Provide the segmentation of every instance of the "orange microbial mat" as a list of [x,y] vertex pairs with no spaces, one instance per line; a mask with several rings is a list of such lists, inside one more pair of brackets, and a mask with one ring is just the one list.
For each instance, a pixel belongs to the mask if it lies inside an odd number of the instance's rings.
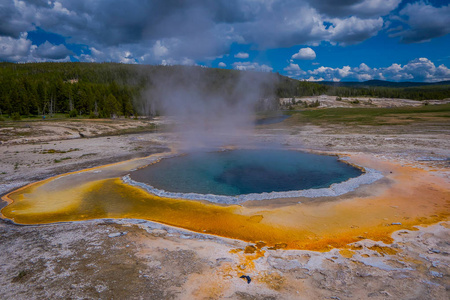
[[420,168],[402,165],[396,162],[379,159],[367,155],[351,156],[350,162],[363,167],[373,168],[382,172],[385,177],[373,184],[359,187],[354,191],[339,197],[280,199],[247,202],[241,206],[233,205],[227,206],[192,200],[163,198],[151,194],[139,188],[122,183],[121,177],[129,173],[129,170],[144,166],[165,155],[155,155],[150,157],[62,175],[29,185],[10,193],[2,198],[9,203],[1,212],[3,217],[20,224],[40,224],[108,218],[129,218],[149,220],[198,232],[255,243],[261,242],[268,247],[325,251],[335,247],[350,248],[348,244],[363,239],[369,239],[390,243],[391,233],[401,229],[414,229],[414,225],[426,225],[448,219],[450,208],[450,194],[448,181]]

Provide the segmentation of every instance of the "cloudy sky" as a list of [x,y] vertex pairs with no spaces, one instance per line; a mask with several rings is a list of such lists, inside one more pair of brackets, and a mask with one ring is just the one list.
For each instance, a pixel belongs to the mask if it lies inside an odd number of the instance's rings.
[[126,0],[0,0],[0,61],[22,62],[55,61],[115,62],[145,64],[188,64],[231,69],[268,71],[306,80],[363,81],[373,79],[400,81],[432,81],[450,80],[450,0],[284,0]]

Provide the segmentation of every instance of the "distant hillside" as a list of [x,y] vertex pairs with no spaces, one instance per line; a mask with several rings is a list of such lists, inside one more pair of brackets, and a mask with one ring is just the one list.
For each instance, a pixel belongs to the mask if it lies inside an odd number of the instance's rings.
[[363,82],[339,82],[323,81],[319,83],[330,86],[341,87],[359,87],[363,88],[372,87],[393,87],[398,88],[403,87],[416,87],[431,86],[450,85],[450,81],[443,81],[430,83],[426,82],[395,82],[379,80],[371,80]]
[[344,97],[358,96],[400,98],[421,100],[450,98],[450,82],[432,83],[397,83],[381,81],[369,81],[361,83],[342,82],[338,83],[317,83],[295,80],[276,73],[243,71],[209,68],[197,66],[169,66],[135,65],[112,63],[93,63],[65,62],[63,63],[28,63],[24,64],[0,63],[0,119],[4,116],[11,116],[18,120],[22,116],[52,115],[58,113],[67,114],[74,117],[82,115],[94,118],[98,117],[151,115],[160,113],[153,104],[157,101],[164,101],[163,96],[165,91],[176,89],[181,99],[189,99],[185,87],[194,94],[198,93],[209,99],[220,99],[234,103],[249,95],[257,101],[255,110],[276,109],[276,97],[286,98],[326,94]]

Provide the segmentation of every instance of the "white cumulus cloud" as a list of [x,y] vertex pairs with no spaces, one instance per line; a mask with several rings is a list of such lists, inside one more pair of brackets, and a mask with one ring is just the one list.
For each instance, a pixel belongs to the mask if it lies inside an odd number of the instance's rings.
[[306,72],[302,70],[298,64],[295,64],[291,62],[288,66],[283,69],[285,71],[286,71],[289,77],[295,78],[297,79],[306,74]]
[[329,37],[330,41],[338,43],[342,45],[350,45],[359,43],[367,39],[376,35],[383,27],[383,18],[369,19],[360,19],[353,16],[345,19],[335,19],[329,20],[333,25],[328,29]]
[[325,80],[321,77],[317,78],[312,77],[314,76],[309,76],[311,77],[304,79],[307,81],[314,82],[318,82],[323,81]]
[[152,48],[152,51],[155,57],[158,58],[165,56],[169,53],[168,48],[163,45],[162,45],[160,40],[158,40],[154,45]]
[[28,39],[27,33],[22,33],[19,38],[8,37],[0,36],[0,61],[23,62],[31,62],[54,61],[69,61],[72,52],[63,45],[53,45],[47,41],[39,46],[33,45],[31,40]]
[[291,57],[292,59],[309,60],[313,60],[316,58],[316,54],[314,50],[312,48],[308,47],[306,48],[302,48],[296,53]]
[[356,67],[345,66],[341,68],[334,68],[322,66],[316,69],[308,71],[308,75],[313,76],[308,79],[322,78],[327,81],[351,80],[364,81],[375,79],[381,80],[400,81],[418,81],[433,82],[450,80],[450,69],[443,65],[436,66],[433,62],[426,58],[417,58],[402,66],[402,65],[395,63],[388,67],[382,68],[370,68],[367,64],[363,63]]
[[58,45],[54,45],[47,41],[46,42],[37,47],[34,53],[34,56],[45,59],[50,59],[55,60],[67,58],[68,56],[73,54],[73,52],[68,49],[62,44]]
[[249,57],[249,54],[248,53],[240,52],[236,54],[233,56],[236,58],[242,59],[245,59]]
[[285,71],[300,71],[301,69],[298,64],[289,63],[291,64],[284,68]]
[[17,39],[10,37],[4,37],[0,36],[0,60],[11,61],[17,62],[18,61],[22,61],[28,57],[30,53],[31,49],[32,43],[31,41],[27,39],[27,35],[28,34],[24,33]]

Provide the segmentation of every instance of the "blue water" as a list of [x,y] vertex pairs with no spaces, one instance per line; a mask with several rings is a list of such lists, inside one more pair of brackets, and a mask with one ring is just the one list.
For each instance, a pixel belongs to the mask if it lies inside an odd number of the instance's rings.
[[327,187],[334,183],[342,182],[362,174],[361,170],[342,162],[338,161],[337,157],[313,154],[296,151],[280,150],[235,150],[229,151],[198,153],[185,155],[164,159],[159,162],[133,172],[130,175],[133,180],[146,183],[156,188],[171,192],[210,194],[233,196],[243,194],[287,191]]
[[255,121],[255,125],[267,125],[279,123],[283,122],[285,120],[291,116],[288,115],[280,115],[282,116],[270,117],[259,119]]

